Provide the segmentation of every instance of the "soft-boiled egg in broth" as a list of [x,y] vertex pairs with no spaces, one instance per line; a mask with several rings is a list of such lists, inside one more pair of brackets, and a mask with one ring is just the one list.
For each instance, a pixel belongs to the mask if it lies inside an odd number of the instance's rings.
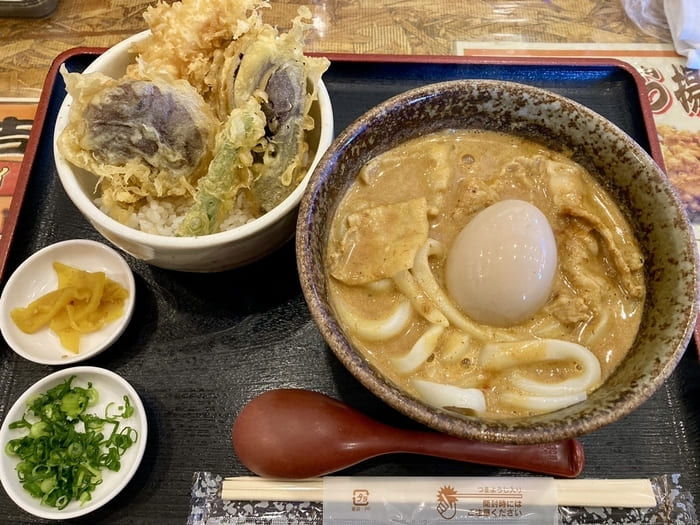
[[622,212],[593,176],[571,159],[521,137],[477,130],[444,130],[408,141],[368,161],[334,213],[327,248],[329,298],[343,331],[366,359],[392,383],[431,405],[496,418],[528,415],[553,410],[580,401],[613,371],[632,344],[641,318],[645,295],[643,257]]
[[446,265],[446,286],[453,299],[468,315],[478,322],[499,326],[508,326],[527,319],[541,308],[549,297],[557,265],[557,252],[554,234],[546,217],[537,207],[523,200],[510,199],[501,201],[486,208],[477,214],[458,234],[448,254]]

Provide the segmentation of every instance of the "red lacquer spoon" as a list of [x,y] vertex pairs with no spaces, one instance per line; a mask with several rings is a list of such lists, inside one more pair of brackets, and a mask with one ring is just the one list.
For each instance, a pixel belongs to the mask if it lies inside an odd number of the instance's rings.
[[576,477],[584,467],[584,454],[582,446],[576,439],[537,445],[511,445],[473,441],[435,432],[398,429],[377,421],[334,399],[313,391],[298,389],[277,389],[261,394],[244,407],[235,421],[232,433],[233,447],[243,465],[259,476],[290,479],[298,479],[321,476],[332,473],[379,455],[394,453],[413,453],[485,465],[504,467],[561,477]]

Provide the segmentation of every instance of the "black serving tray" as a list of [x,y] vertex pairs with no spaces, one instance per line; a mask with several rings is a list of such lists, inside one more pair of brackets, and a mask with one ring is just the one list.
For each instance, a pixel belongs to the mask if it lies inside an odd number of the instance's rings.
[[[320,391],[342,400],[376,418],[407,429],[419,426],[388,407],[359,384],[331,353],[310,316],[299,285],[293,241],[275,253],[244,268],[216,274],[190,274],[158,269],[126,255],[136,277],[136,311],[128,329],[112,348],[82,364],[107,368],[125,377],[139,393],[146,407],[149,429],[145,458],[132,481],[108,505],[73,523],[185,523],[189,514],[192,477],[197,470],[230,476],[250,474],[235,457],[230,438],[233,421],[245,403],[262,392],[279,387],[299,387]],[[661,155],[642,81],[633,69],[622,62],[594,60],[567,61],[473,60],[456,57],[399,57],[334,55],[324,79],[334,106],[337,133],[365,110],[394,94],[419,85],[455,78],[493,78],[528,83],[565,95],[606,116],[634,138],[661,163]],[[693,342],[675,371],[654,396],[625,419],[581,438],[587,458],[582,478],[635,478],[680,473],[680,486],[700,498],[700,443],[699,412],[700,368]],[[71,71],[81,71],[103,50],[79,48],[58,56],[48,76],[0,249],[3,280],[30,254],[48,244],[71,238],[103,240],[68,200],[55,173],[52,149],[54,119],[65,93],[57,67],[64,65]],[[512,476],[526,473],[418,456],[394,455],[379,457],[343,471],[348,475]],[[0,418],[27,387],[56,369],[24,360],[2,342],[0,346]],[[0,523],[29,523],[41,521],[18,509],[4,491],[0,491]]]

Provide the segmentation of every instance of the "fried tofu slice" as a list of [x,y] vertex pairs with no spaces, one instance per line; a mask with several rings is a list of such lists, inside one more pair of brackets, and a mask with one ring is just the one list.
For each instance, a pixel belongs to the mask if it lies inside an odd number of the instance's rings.
[[348,215],[344,234],[331,250],[329,256],[331,276],[347,284],[357,285],[391,277],[400,271],[412,268],[417,250],[427,242],[429,226],[427,215],[427,203],[425,198],[417,198],[401,202],[371,207]]

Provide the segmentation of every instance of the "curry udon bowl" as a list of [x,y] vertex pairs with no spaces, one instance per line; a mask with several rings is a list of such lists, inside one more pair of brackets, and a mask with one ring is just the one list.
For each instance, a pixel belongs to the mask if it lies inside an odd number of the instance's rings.
[[[118,248],[154,266],[174,270],[192,272],[218,272],[242,266],[266,256],[291,239],[294,234],[299,203],[313,168],[333,138],[333,111],[328,93],[321,79],[317,90],[318,98],[312,105],[310,113],[317,125],[308,134],[310,164],[305,176],[292,192],[279,204],[256,219],[226,231],[198,236],[171,236],[146,232],[123,224],[102,211],[95,202],[98,179],[95,175],[68,162],[59,152],[56,140],[67,124],[72,97],[67,95],[57,115],[54,136],[54,155],[58,176],[69,198],[81,213],[100,234]],[[104,52],[85,69],[84,73],[99,72],[114,78],[120,78],[125,72],[128,65],[134,62],[135,56],[130,50],[132,45],[148,37],[151,30],[147,30],[122,41]]]
[[[695,238],[681,204],[660,167],[635,141],[609,121],[580,104],[544,90],[510,82],[482,80],[457,80],[421,87],[398,95],[368,111],[339,135],[318,164],[300,204],[296,241],[297,259],[302,288],[312,316],[333,353],[364,386],[390,406],[413,419],[436,430],[461,437],[491,442],[542,443],[586,434],[623,417],[647,400],[671,374],[688,344],[697,314],[697,262]],[[332,220],[341,201],[357,178],[359,170],[372,158],[411,139],[444,129],[476,129],[519,135],[557,152],[569,152],[608,192],[632,228],[645,261],[642,272],[646,290],[639,326],[629,351],[604,382],[583,400],[551,412],[507,417],[484,417],[429,405],[391,380],[359,351],[346,332],[329,297],[328,242]]]

